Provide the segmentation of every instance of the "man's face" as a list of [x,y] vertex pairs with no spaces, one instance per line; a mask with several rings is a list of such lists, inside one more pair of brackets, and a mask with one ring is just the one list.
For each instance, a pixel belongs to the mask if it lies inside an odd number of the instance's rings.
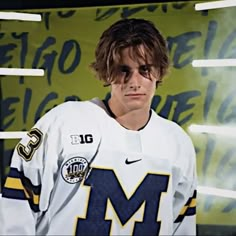
[[159,78],[158,73],[149,61],[147,62],[141,59],[137,60],[131,58],[132,52],[132,48],[124,48],[121,53],[121,60],[118,66],[118,74],[115,82],[111,83],[111,99],[113,99],[115,106],[125,112],[141,109],[150,109],[151,102],[155,92],[156,88],[156,83]]

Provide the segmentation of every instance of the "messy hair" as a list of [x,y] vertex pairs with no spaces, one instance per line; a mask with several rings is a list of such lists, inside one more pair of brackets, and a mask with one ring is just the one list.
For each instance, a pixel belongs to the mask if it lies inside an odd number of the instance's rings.
[[[118,21],[105,30],[101,36],[95,51],[95,61],[91,65],[92,69],[96,72],[98,78],[106,83],[104,85],[108,85],[115,81],[117,76],[117,72],[116,68],[119,63],[121,59],[121,51],[127,47],[131,47],[133,53],[132,57],[136,60],[142,60],[146,61],[151,60],[153,67],[157,69],[159,77],[158,83],[162,82],[162,78],[166,75],[169,65],[169,58],[166,40],[163,37],[159,31],[152,22],[142,19],[123,19]],[[142,46],[144,50],[141,50],[141,46]]]

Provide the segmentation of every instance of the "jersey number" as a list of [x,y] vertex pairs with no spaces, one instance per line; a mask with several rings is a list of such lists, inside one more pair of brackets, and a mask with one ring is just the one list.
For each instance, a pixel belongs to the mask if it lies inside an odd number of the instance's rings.
[[95,169],[93,168],[89,176],[83,184],[91,187],[86,216],[85,219],[78,217],[75,234],[78,235],[110,235],[112,226],[112,220],[108,219],[105,219],[108,201],[112,204],[113,210],[118,217],[121,224],[124,226],[141,207],[145,202],[145,207],[142,222],[134,222],[132,235],[157,235],[159,234],[161,222],[157,220],[160,201],[162,193],[167,191],[169,180],[169,175],[149,174],[148,173],[144,179],[137,188],[131,197],[128,199],[123,190],[115,174],[112,170],[107,170]]
[[30,140],[26,146],[22,145],[24,144],[19,143],[17,147],[17,151],[20,156],[26,161],[30,161],[31,160],[34,153],[37,150],[41,143],[43,134],[42,133],[41,131],[36,128],[31,130],[26,134],[31,138]]

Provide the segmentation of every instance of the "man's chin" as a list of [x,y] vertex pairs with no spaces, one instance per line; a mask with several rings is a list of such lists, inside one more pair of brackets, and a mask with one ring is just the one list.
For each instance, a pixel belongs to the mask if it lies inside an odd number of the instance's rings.
[[129,108],[129,110],[136,110],[143,109],[144,108],[146,104],[141,101],[132,101],[127,104]]

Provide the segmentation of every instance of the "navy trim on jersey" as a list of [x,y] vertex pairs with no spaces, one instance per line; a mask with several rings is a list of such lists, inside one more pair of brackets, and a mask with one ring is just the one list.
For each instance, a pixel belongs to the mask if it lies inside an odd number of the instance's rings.
[[41,190],[41,185],[35,186],[31,183],[30,179],[26,178],[23,173],[17,170],[19,169],[15,168],[11,168],[5,183],[2,194],[3,197],[8,198],[22,200],[28,200],[31,208],[33,211],[38,212],[39,210],[39,201]]
[[192,216],[196,214],[196,207],[195,203],[194,206],[190,206],[190,205],[192,201],[196,201],[197,191],[195,190],[192,197],[190,197],[184,207],[185,208],[187,209],[181,214],[180,214],[174,222],[175,223],[177,223],[182,222],[185,216]]
[[116,116],[112,111],[108,103],[108,100],[102,100],[109,114],[112,118],[116,119]]
[[16,199],[23,200],[27,200],[26,196],[23,190],[20,190],[12,189],[4,187],[3,189],[2,196],[6,198]]

